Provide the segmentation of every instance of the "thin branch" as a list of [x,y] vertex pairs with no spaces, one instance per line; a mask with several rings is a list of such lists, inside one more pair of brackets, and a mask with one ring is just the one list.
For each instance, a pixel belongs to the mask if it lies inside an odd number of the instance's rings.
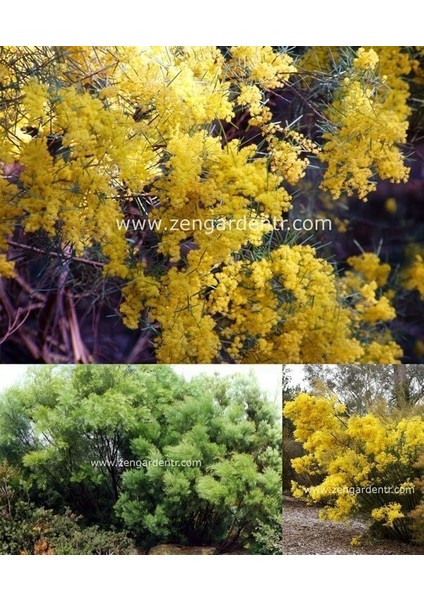
[[70,260],[81,263],[86,264],[97,267],[104,267],[107,263],[105,262],[97,261],[76,256],[66,257],[61,253],[44,249],[29,245],[20,243],[13,241],[9,240],[8,243],[10,246],[21,249],[35,252],[41,254],[60,258],[67,261]]

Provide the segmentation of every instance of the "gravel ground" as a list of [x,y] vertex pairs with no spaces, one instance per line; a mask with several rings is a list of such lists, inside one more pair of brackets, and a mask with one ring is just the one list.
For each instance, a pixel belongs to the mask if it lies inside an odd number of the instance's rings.
[[325,554],[330,555],[363,554],[381,554],[388,555],[411,554],[424,555],[424,547],[413,546],[390,540],[373,540],[366,536],[361,546],[351,546],[351,538],[367,532],[367,525],[359,520],[355,520],[350,524],[319,520],[319,508],[312,506],[308,506],[304,503],[289,497],[285,497],[283,505],[283,554]]

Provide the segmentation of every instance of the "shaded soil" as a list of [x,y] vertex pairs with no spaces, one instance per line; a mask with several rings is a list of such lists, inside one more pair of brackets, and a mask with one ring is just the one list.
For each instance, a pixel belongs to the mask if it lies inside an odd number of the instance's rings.
[[171,544],[160,544],[151,548],[147,551],[141,547],[135,548],[133,554],[144,555],[212,555],[246,555],[250,554],[248,550],[240,548],[233,551],[219,552],[217,547],[213,546],[186,546]]
[[[303,502],[284,496],[283,511],[283,554],[312,554],[337,555],[356,554],[360,555],[373,554],[377,555],[424,554],[424,547],[411,545],[389,540],[376,540],[367,535],[368,528],[365,522],[355,518],[350,524],[319,520],[319,508],[312,506],[308,506]],[[361,546],[351,546],[351,539],[362,534],[364,536]]]
[[205,547],[195,546],[181,546],[170,544],[161,544],[150,549],[148,553],[150,555],[213,555],[217,553],[217,548],[209,546]]

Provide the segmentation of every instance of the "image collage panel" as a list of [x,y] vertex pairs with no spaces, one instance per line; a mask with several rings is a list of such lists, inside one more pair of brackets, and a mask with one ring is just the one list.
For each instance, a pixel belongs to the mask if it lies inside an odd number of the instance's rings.
[[284,365],[283,373],[283,554],[380,554],[424,554],[424,366],[418,365]]
[[0,555],[215,555],[424,554],[424,46],[0,46]]
[[5,46],[0,48],[0,354],[3,364],[109,363],[213,364],[422,363],[424,354],[424,218],[424,50],[415,46],[349,47],[194,46],[146,47],[86,46]]
[[183,554],[203,555],[232,554],[281,554],[282,469],[281,434],[281,367],[272,365],[265,367],[166,365],[47,365],[8,367],[0,367],[0,554],[58,555]]
[[424,554],[424,372],[422,365],[171,365],[2,365],[0,371],[0,554],[133,554],[168,555],[295,554],[354,555],[363,554]]

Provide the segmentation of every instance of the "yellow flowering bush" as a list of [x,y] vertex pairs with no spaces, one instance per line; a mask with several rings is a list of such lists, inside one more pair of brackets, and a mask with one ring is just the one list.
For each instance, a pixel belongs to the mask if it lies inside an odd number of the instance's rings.
[[292,401],[285,403],[284,416],[294,424],[294,439],[302,444],[305,454],[292,460],[292,465],[296,473],[305,477],[315,477],[312,485],[292,483],[294,497],[304,498],[309,502],[323,502],[326,506],[320,511],[321,518],[339,521],[347,519],[358,513],[364,514],[376,526],[380,526],[402,540],[409,541],[412,537],[420,519],[422,528],[422,487],[418,482],[422,475],[422,460],[424,449],[424,418],[419,414],[406,417],[386,416],[370,413],[362,416],[356,415],[347,416],[344,404],[338,401],[336,397],[321,397],[302,392]]
[[417,466],[420,471],[421,475],[416,478],[414,482],[415,487],[420,491],[422,497],[421,501],[415,509],[411,512],[411,516],[413,519],[413,523],[412,527],[413,533],[413,539],[418,543],[424,544],[424,454],[418,459]]
[[409,290],[416,289],[419,293],[420,297],[424,300],[424,260],[422,254],[416,254],[413,259],[412,265],[406,270],[404,275],[405,283],[405,288]]
[[[295,203],[296,189],[312,164],[322,170],[322,187],[336,200],[342,193],[363,198],[376,186],[375,176],[400,183],[409,176],[400,146],[407,140],[409,84],[403,80],[415,63],[401,48],[361,48],[349,54],[347,73],[332,75],[334,88],[330,105],[321,112],[326,127],[321,139],[297,118],[278,118],[275,107],[282,94],[298,93],[315,67],[310,50],[300,59],[285,49],[239,46],[223,50],[216,47],[5,47],[0,50],[0,274],[7,279],[16,276],[22,264],[15,263],[13,247],[18,233],[42,252],[40,241],[51,244],[55,256],[65,255],[70,263],[93,265],[120,290],[120,312],[126,327],[149,332],[157,361],[166,362],[260,361],[265,362],[396,362],[402,354],[387,328],[396,315],[385,282],[390,269],[374,253],[349,259],[346,272],[338,277],[332,264],[321,258],[312,245],[289,242],[271,224],[287,216]],[[342,52],[328,48],[321,56],[323,77]],[[194,224],[210,223],[211,230]]]
[[376,188],[375,175],[393,182],[403,182],[407,180],[409,173],[399,149],[399,144],[406,143],[409,109],[406,104],[408,97],[408,89],[404,82],[399,80],[400,76],[411,71],[413,66],[412,61],[406,61],[406,67],[393,60],[388,59],[387,52],[383,52],[380,74],[380,84],[375,81],[376,71],[380,58],[375,50],[360,48],[357,52],[351,67],[348,71],[328,112],[332,130],[323,134],[325,141],[320,159],[328,164],[323,181],[323,188],[328,190],[335,199],[339,198],[342,192],[351,195],[356,192],[359,198],[366,199],[368,194]]

